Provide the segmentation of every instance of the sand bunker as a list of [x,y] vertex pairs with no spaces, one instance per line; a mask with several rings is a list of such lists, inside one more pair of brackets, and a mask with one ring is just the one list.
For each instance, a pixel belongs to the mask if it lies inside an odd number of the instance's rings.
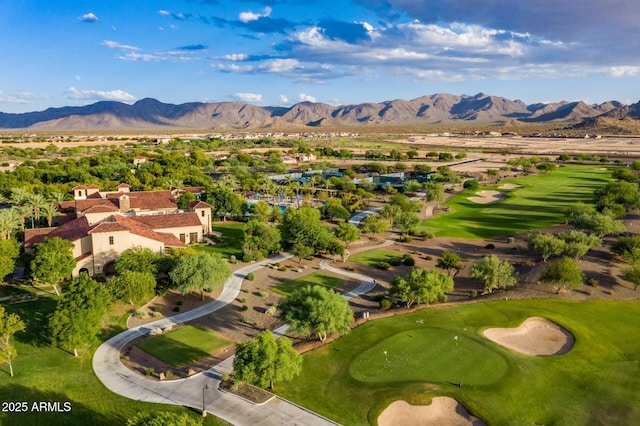
[[505,197],[504,193],[499,191],[489,190],[484,190],[477,192],[477,196],[469,197],[467,198],[471,201],[480,204],[488,204],[497,202],[503,200]]
[[516,328],[492,328],[484,330],[484,336],[499,344],[514,350],[528,355],[541,356],[545,356],[562,354],[568,352],[573,346],[575,342],[575,338],[571,332],[553,322],[541,317],[533,317],[528,319],[520,326]]
[[522,188],[523,186],[524,185],[515,184],[511,184],[507,183],[509,184],[504,184],[499,187],[501,189],[510,190],[508,189]]
[[411,405],[405,401],[396,401],[392,403],[382,412],[378,418],[378,426],[393,426],[397,425],[410,426],[418,425],[441,426],[484,426],[487,424],[480,419],[469,414],[465,408],[457,400],[447,397],[435,397],[430,405],[424,406],[417,406]]

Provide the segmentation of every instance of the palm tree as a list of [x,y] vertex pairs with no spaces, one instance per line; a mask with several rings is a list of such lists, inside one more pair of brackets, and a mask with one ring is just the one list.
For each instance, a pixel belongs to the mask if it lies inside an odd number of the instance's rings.
[[27,200],[30,194],[25,188],[20,187],[16,188],[11,188],[11,194],[9,200],[13,205],[19,206],[24,205]]
[[36,224],[38,224],[41,216],[41,209],[48,204],[47,200],[43,195],[39,194],[33,194],[28,197],[26,204],[31,208],[33,212],[32,219],[32,228],[34,228],[34,218]]
[[66,194],[61,192],[52,192],[50,196],[50,200],[53,202],[60,203],[64,202],[66,198]]
[[9,239],[13,230],[17,228],[20,224],[19,218],[14,209],[5,209],[0,211],[0,238]]
[[166,185],[170,188],[168,189],[175,188],[181,188],[184,186],[184,182],[182,180],[175,178],[168,178],[166,181]]
[[15,215],[18,219],[18,224],[23,232],[25,228],[25,222],[26,218],[31,217],[32,210],[31,207],[24,205],[14,205],[10,210],[14,212]]
[[48,224],[48,228],[52,226],[53,218],[61,215],[61,214],[58,210],[56,205],[52,203],[49,203],[44,205],[40,208],[40,212],[46,219]]

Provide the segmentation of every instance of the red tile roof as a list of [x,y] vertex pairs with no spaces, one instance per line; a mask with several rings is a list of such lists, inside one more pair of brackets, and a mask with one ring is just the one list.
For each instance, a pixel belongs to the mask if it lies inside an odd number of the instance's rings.
[[107,213],[111,212],[112,213],[117,212],[120,210],[114,205],[102,205],[98,204],[100,205],[95,205],[90,207],[85,210],[84,211],[85,214],[96,213]]
[[86,217],[80,217],[56,228],[45,228],[41,229],[25,230],[25,248],[44,241],[44,237],[52,238],[57,237],[73,242],[87,235],[90,228]]
[[118,198],[123,195],[127,195],[130,200],[130,207],[133,209],[152,210],[167,209],[178,209],[170,190],[162,190],[160,191],[148,191],[124,193],[107,193],[107,199],[112,200],[116,203]]
[[119,223],[115,222],[103,222],[95,225],[92,229],[88,231],[89,234],[98,233],[116,232],[123,231],[129,231],[129,229],[123,225]]
[[147,225],[128,217],[118,215],[114,215],[114,219],[119,223],[129,229],[131,233],[161,242],[165,243],[165,246],[176,247],[185,247],[185,244],[173,235],[172,234],[157,232]]
[[118,200],[97,198],[97,199],[76,200],[75,207],[77,212],[83,212],[93,207],[98,206],[107,206],[111,207],[112,206],[118,209],[119,205]]
[[212,206],[204,201],[197,200],[189,203],[189,207],[193,209],[198,208],[212,208]]
[[202,225],[196,213],[192,212],[187,212],[185,213],[166,214],[156,215],[133,216],[131,219],[144,224],[154,229],[161,229],[194,226],[200,226]]

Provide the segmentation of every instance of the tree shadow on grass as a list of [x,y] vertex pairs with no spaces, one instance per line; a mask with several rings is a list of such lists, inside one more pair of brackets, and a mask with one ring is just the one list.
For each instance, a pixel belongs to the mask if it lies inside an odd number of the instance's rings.
[[79,425],[108,426],[116,424],[125,424],[127,420],[124,413],[114,410],[114,413],[97,413],[80,402],[71,400],[64,393],[40,390],[10,383],[0,387],[0,393],[3,397],[2,402],[9,405],[11,401],[18,403],[26,402],[27,408],[26,412],[16,412],[16,406],[3,405],[0,415],[0,423],[4,426],[38,426],[43,425],[54,426]]
[[48,318],[55,309],[57,301],[54,297],[44,296],[46,297],[40,297],[37,301],[6,305],[6,311],[9,313],[14,313],[20,316],[21,320],[25,323],[26,327],[25,331],[17,333],[13,336],[16,341],[38,347],[51,345],[47,334]]

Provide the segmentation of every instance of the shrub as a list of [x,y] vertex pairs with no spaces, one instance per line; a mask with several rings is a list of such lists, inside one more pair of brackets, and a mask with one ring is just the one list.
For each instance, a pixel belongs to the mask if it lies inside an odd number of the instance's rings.
[[280,268],[279,266],[279,271],[284,272],[285,272],[289,269],[285,266],[281,266]]
[[477,290],[473,289],[472,289],[470,293],[470,295],[472,298],[476,298],[478,295],[478,294]]
[[222,382],[226,382],[230,380],[230,378],[229,374],[225,374],[227,373],[221,375],[221,380]]
[[153,312],[162,312],[163,308],[164,307],[160,305],[156,305],[151,308]]
[[245,253],[247,254],[244,254],[242,259],[244,263],[245,262],[251,262],[255,260],[255,257],[251,254]]
[[145,319],[149,316],[148,315],[145,311],[137,310],[139,311],[135,311],[133,315],[135,319]]
[[381,310],[389,310],[391,307],[391,302],[389,299],[385,298],[381,300],[380,299],[379,306]]
[[507,238],[507,242],[510,244],[513,244],[515,242],[515,238],[510,236],[510,237]]
[[268,297],[268,293],[265,291],[259,291],[257,294],[259,297],[264,298]]
[[587,277],[586,283],[591,286],[595,288],[599,286],[599,282],[596,278],[590,277],[588,279]]
[[238,300],[239,302],[244,304],[245,302],[246,304],[246,298],[239,298]]
[[158,318],[162,316],[161,312],[155,311],[152,314],[152,315],[154,318]]
[[246,275],[246,279],[249,281],[253,281],[255,278],[255,274],[252,272],[251,272]]
[[171,370],[167,370],[165,374],[166,379],[167,378],[171,378],[173,375],[173,371]]
[[235,255],[231,255],[229,258],[229,263],[235,264],[237,263],[237,259]]
[[486,245],[485,248],[488,249],[495,249],[495,245],[492,243],[490,243]]
[[402,264],[402,258],[398,257],[394,257],[390,259],[388,263],[392,266],[398,266]]
[[176,306],[173,308],[173,312],[178,312],[180,311],[180,307],[178,306]]
[[433,260],[433,257],[429,255],[428,255],[424,258],[427,260]]
[[410,255],[405,255],[403,262],[405,266],[411,266],[409,267],[415,266],[415,259]]
[[177,306],[181,306],[183,305],[183,301],[181,300],[177,301],[176,300],[176,304]]
[[388,270],[391,266],[389,263],[385,262],[380,262],[375,265],[376,267],[377,268],[383,270]]
[[403,236],[401,239],[402,242],[408,243],[413,241],[413,238],[410,236],[406,235],[407,236]]
[[249,307],[245,304],[244,304],[241,309],[243,310],[241,311],[248,311]]
[[150,367],[145,369],[145,375],[148,376],[152,376],[155,372],[154,368],[152,367]]

